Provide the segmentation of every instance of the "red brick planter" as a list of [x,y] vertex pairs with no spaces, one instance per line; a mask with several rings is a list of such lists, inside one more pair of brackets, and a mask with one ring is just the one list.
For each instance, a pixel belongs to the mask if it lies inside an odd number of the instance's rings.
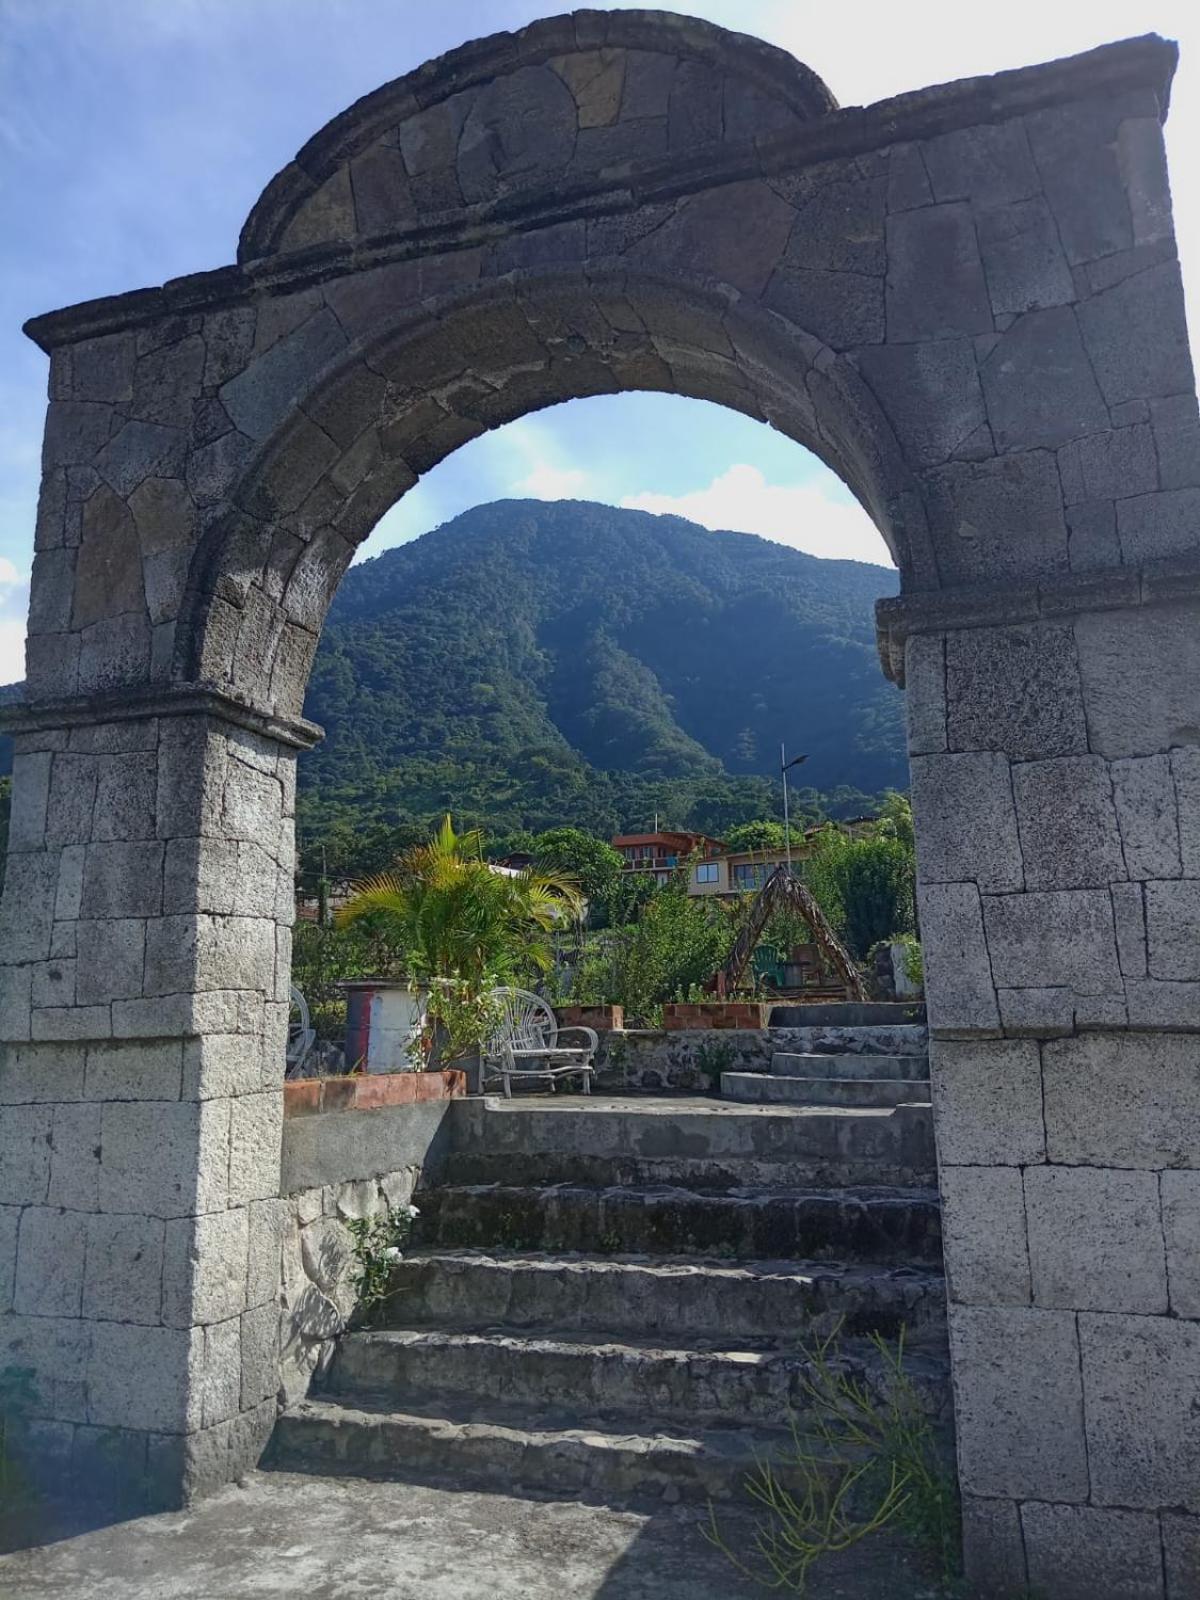
[[606,1031],[623,1030],[625,1025],[622,1005],[580,1005],[555,1007],[555,1015],[561,1028],[587,1026],[598,1032]]
[[725,1001],[721,1002],[688,1004],[668,1003],[663,1006],[663,1029],[670,1031],[705,1029],[760,1029],[768,1026],[770,1013],[775,1003]]
[[384,1107],[457,1098],[466,1094],[466,1074],[457,1068],[439,1071],[390,1074],[360,1074],[293,1081],[284,1084],[284,1117],[289,1118],[340,1111],[378,1109]]

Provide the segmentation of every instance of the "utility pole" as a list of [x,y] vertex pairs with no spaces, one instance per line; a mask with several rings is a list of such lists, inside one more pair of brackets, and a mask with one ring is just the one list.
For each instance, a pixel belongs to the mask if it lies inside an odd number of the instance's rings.
[[790,829],[788,779],[787,775],[789,768],[796,766],[807,760],[807,754],[798,755],[789,761],[786,756],[785,744],[781,740],[780,751],[780,770],[782,781],[786,861],[788,876],[792,876],[792,862]]

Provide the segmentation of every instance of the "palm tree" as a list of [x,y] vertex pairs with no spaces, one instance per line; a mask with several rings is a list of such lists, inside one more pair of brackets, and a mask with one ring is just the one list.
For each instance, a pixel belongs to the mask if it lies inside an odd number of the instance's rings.
[[577,883],[562,875],[531,870],[513,874],[495,871],[484,859],[482,833],[475,829],[457,835],[448,814],[433,839],[404,853],[393,870],[357,883],[337,919],[341,925],[364,921],[376,927],[391,945],[403,951],[411,976],[421,982],[452,979],[475,994],[491,984],[517,982],[532,972],[545,972],[552,963],[551,932],[565,920],[582,916],[583,900]]

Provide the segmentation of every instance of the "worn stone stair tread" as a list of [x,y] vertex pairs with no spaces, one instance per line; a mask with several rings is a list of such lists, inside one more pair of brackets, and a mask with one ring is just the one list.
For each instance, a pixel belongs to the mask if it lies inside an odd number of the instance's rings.
[[791,1052],[777,1051],[772,1054],[769,1075],[802,1078],[929,1080],[928,1055],[878,1054],[835,1054],[815,1052]]
[[833,1109],[840,1111],[925,1106],[930,1105],[930,1086],[928,1080],[854,1077],[840,1078],[824,1076],[806,1077],[768,1073],[725,1072],[721,1077],[722,1093],[733,1099],[766,1100]]
[[488,1272],[522,1270],[552,1274],[562,1271],[627,1273],[634,1272],[655,1278],[705,1275],[723,1279],[754,1281],[777,1279],[875,1283],[918,1284],[931,1287],[943,1287],[943,1273],[934,1269],[901,1265],[872,1266],[852,1261],[787,1259],[731,1260],[721,1257],[652,1255],[645,1252],[598,1254],[580,1251],[534,1251],[453,1247],[419,1247],[405,1252],[405,1263],[415,1265],[441,1263]]

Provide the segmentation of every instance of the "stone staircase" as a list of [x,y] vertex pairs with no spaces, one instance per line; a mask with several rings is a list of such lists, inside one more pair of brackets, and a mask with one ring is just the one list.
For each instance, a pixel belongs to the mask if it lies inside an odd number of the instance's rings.
[[721,1075],[721,1095],[726,1099],[746,1103],[870,1110],[885,1110],[901,1106],[930,1106],[927,1030],[922,1024],[901,1025],[814,1029],[803,1051],[775,1052],[768,1072],[728,1071]]
[[[932,1416],[946,1420],[949,1408],[939,1210],[927,1107],[861,1108],[852,1104],[756,1105],[707,1100],[556,1098],[464,1102],[440,1183],[421,1194],[420,1238],[396,1270],[382,1323],[343,1335],[321,1388],[279,1420],[267,1464],[277,1467],[602,1499],[726,1497],[764,1455],[792,1444],[791,1416],[802,1429],[810,1364],[803,1347],[840,1327],[842,1360],[866,1382],[882,1374],[871,1334],[893,1341],[904,1331],[909,1369]],[[822,1077],[772,1071],[781,1082],[908,1083],[910,1077]],[[875,1071],[890,1055],[862,1053]]]

